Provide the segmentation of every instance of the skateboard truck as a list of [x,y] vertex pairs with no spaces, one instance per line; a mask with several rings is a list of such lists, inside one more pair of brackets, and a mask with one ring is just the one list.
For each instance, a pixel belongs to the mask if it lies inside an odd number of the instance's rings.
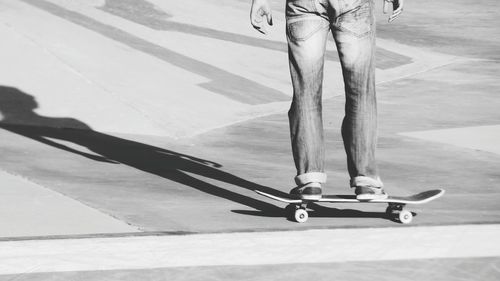
[[387,209],[386,207],[386,212],[385,212],[388,218],[395,219],[399,220],[401,223],[406,224],[410,224],[413,218],[413,213],[410,211],[405,209],[406,204],[390,203],[389,203]]

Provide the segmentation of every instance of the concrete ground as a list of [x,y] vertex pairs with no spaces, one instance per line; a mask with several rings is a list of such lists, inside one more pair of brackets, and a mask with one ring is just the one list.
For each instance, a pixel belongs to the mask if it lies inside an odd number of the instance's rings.
[[[398,280],[403,276],[408,280],[498,280],[500,251],[487,245],[499,245],[500,117],[499,79],[500,63],[499,3],[493,0],[469,1],[409,1],[402,16],[389,25],[378,7],[377,89],[380,119],[378,162],[388,193],[406,195],[433,188],[446,188],[446,195],[434,202],[410,208],[417,214],[411,228],[385,218],[383,205],[372,204],[313,205],[308,223],[298,224],[284,219],[284,204],[258,196],[254,189],[278,194],[287,192],[293,185],[294,168],[290,148],[286,113],[291,95],[281,1],[272,1],[275,25],[266,37],[254,31],[247,21],[250,0],[189,1],[131,0],[0,0],[0,33],[2,37],[0,63],[0,155],[0,280],[193,280],[200,279],[273,280],[301,278],[363,280],[369,279]],[[324,116],[327,141],[327,193],[350,194],[340,129],[344,101],[340,67],[333,42],[328,43],[326,58]],[[316,240],[304,242],[312,247],[291,249],[312,233],[318,232]],[[179,246],[164,246],[180,239]],[[391,259],[372,254],[385,252]]]

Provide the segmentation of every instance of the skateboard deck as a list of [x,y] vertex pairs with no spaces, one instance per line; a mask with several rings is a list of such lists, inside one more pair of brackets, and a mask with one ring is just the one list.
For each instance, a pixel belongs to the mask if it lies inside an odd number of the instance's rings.
[[413,217],[412,213],[404,208],[406,204],[423,204],[441,197],[446,191],[442,189],[433,189],[435,190],[430,190],[408,196],[390,196],[386,199],[370,200],[357,200],[355,195],[323,195],[319,200],[308,200],[296,199],[289,197],[283,197],[270,194],[257,190],[256,191],[258,194],[269,198],[275,200],[289,204],[286,209],[290,218],[298,222],[304,222],[308,219],[307,204],[315,202],[320,203],[387,203],[388,205],[386,212],[387,215],[397,219],[402,223],[406,224],[410,223]]

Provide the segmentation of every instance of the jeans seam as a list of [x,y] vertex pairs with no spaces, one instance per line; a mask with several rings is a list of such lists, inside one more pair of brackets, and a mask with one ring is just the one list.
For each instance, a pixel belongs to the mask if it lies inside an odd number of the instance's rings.
[[367,37],[372,33],[372,30],[366,32],[361,34],[358,34],[350,30],[340,27],[336,27],[336,29],[341,31],[344,32],[348,33],[360,39]]
[[316,28],[314,29],[306,35],[299,38],[291,38],[290,33],[290,28],[288,27],[294,23],[298,22],[302,20],[307,20],[305,19],[301,19],[306,17],[302,17],[300,18],[295,19],[292,21],[287,23],[287,36],[289,40],[294,41],[305,41],[311,37],[316,33],[322,29],[325,29],[329,27],[329,23],[324,23],[320,25]]

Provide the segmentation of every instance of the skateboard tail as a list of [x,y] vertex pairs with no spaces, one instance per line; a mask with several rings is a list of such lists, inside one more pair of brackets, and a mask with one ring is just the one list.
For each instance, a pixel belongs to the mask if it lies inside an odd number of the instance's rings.
[[391,203],[412,204],[417,205],[427,203],[436,199],[443,196],[446,190],[443,189],[437,189],[431,190],[426,191],[413,195],[405,197],[395,196],[389,196],[389,198],[381,200],[374,200],[368,201],[374,203]]

